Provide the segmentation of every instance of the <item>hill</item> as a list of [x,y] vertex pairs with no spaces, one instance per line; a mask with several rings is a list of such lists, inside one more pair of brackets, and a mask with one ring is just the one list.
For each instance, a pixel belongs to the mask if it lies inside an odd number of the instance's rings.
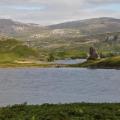
[[40,33],[40,32],[42,28],[43,27],[41,27],[37,24],[28,24],[30,23],[26,24],[28,23],[23,23],[11,20],[12,19],[0,19],[0,36],[3,37],[1,36],[6,37],[11,37],[20,38],[22,41],[22,39],[26,40],[31,37],[28,37],[33,35],[31,34],[34,34],[38,32]]
[[59,36],[66,37],[79,37],[85,35],[101,34],[111,32],[109,33],[116,32],[120,32],[120,19],[111,18],[107,17],[103,17],[105,18],[95,18],[83,20],[68,22],[54,25],[46,26],[43,27],[37,24],[30,24],[18,22],[14,21],[10,19],[0,19],[0,35],[2,36],[15,37],[26,40],[30,40],[46,38],[55,37],[61,37]]
[[91,19],[83,20],[78,21],[68,22],[56,25],[46,26],[47,27],[42,27],[36,24],[28,24],[12,21],[14,20],[5,19],[1,19],[0,22],[0,32],[1,38],[5,37],[10,38],[10,37],[24,41],[24,45],[25,43],[31,47],[33,47],[39,51],[40,55],[43,60],[47,60],[51,54],[55,59],[74,58],[85,58],[87,55],[88,50],[90,46],[93,46],[97,48],[99,52],[102,52],[106,55],[107,54],[120,53],[120,19],[110,18],[95,18]]
[[79,30],[79,32],[85,35],[94,34],[104,33],[113,32],[119,32],[120,30],[120,19],[111,18],[107,17],[102,17],[104,18],[95,18],[83,20],[75,21],[68,22],[55,25],[52,25],[48,27],[51,29],[75,29]]
[[30,48],[23,43],[23,42],[15,40],[16,39],[6,39],[4,40],[0,40],[0,63],[5,63],[14,62],[16,60],[24,60],[33,59],[37,59],[37,58],[39,55],[36,50],[35,50],[31,48]]

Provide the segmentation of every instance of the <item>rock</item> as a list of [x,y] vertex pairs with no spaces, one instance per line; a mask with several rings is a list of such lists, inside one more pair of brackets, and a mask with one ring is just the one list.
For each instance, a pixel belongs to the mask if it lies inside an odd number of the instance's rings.
[[89,51],[89,55],[88,60],[94,60],[98,58],[99,56],[95,48],[94,47],[90,47]]

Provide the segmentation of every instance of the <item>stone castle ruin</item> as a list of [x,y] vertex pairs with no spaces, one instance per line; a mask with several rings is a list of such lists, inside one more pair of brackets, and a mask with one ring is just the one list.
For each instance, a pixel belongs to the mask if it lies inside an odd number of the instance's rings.
[[96,49],[94,47],[90,47],[89,51],[89,55],[88,60],[94,60],[99,58],[99,56]]

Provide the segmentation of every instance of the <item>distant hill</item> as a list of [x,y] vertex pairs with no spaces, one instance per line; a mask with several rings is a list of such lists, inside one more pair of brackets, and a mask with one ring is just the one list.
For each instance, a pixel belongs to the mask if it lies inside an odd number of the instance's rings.
[[30,40],[39,39],[54,37],[75,37],[83,35],[89,35],[105,33],[112,32],[120,32],[120,19],[111,18],[107,17],[102,17],[104,18],[95,18],[83,20],[67,22],[59,24],[54,25],[46,26],[43,27],[37,24],[30,24],[17,22],[10,19],[0,19],[0,36],[5,36],[14,37],[26,40]]
[[85,34],[96,34],[100,33],[115,32],[120,32],[120,19],[111,18],[107,17],[103,17],[101,18],[95,18],[83,20],[75,21],[67,22],[59,24],[48,26],[50,29],[75,29],[80,30],[80,33]]
[[27,38],[33,34],[39,32],[41,32],[39,31],[43,28],[41,27],[37,24],[31,24],[27,23],[29,24],[25,23],[17,22],[10,19],[0,19],[0,36],[16,37],[21,38]]
[[[86,54],[91,46],[93,46],[97,48],[100,52],[104,52],[106,56],[106,54],[110,53],[108,54],[119,52],[120,54],[120,19],[110,18],[105,17],[103,18],[97,18],[82,20],[63,23],[55,25],[45,26],[43,27],[37,24],[29,24],[17,22],[9,19],[0,19],[0,37],[5,38],[13,38],[24,41],[25,44],[29,44],[29,46],[38,50],[40,55],[39,58],[43,60],[47,60],[51,54],[52,53],[55,58],[55,59],[74,58],[78,58],[86,56]],[[22,54],[27,50],[22,47],[19,47],[19,52],[17,48],[13,49],[12,53],[16,51],[15,56],[18,54],[20,55],[22,50]],[[31,48],[28,51],[28,47],[26,45],[28,52]],[[25,56],[28,54],[29,56],[29,51]],[[10,46],[12,46],[9,42]]]

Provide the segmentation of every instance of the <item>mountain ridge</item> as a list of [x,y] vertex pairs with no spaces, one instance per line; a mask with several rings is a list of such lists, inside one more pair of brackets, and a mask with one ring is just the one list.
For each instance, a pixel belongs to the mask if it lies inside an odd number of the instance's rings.
[[76,36],[85,35],[100,34],[105,33],[120,32],[120,19],[108,17],[101,17],[99,18],[94,18],[82,20],[80,20],[68,22],[57,24],[46,26],[40,26],[39,24],[29,23],[25,23],[14,21],[10,19],[0,19],[0,35],[11,37],[16,37],[16,38],[33,40],[34,39],[48,38],[52,36],[54,37],[58,36],[71,36],[69,37]]
[[62,23],[54,25],[48,26],[50,29],[77,29],[81,31],[81,33],[86,34],[91,34],[92,32],[96,33],[100,33],[113,32],[119,32],[120,30],[120,19],[107,17],[103,17],[99,18],[94,18],[82,20],[73,21],[69,22]]

